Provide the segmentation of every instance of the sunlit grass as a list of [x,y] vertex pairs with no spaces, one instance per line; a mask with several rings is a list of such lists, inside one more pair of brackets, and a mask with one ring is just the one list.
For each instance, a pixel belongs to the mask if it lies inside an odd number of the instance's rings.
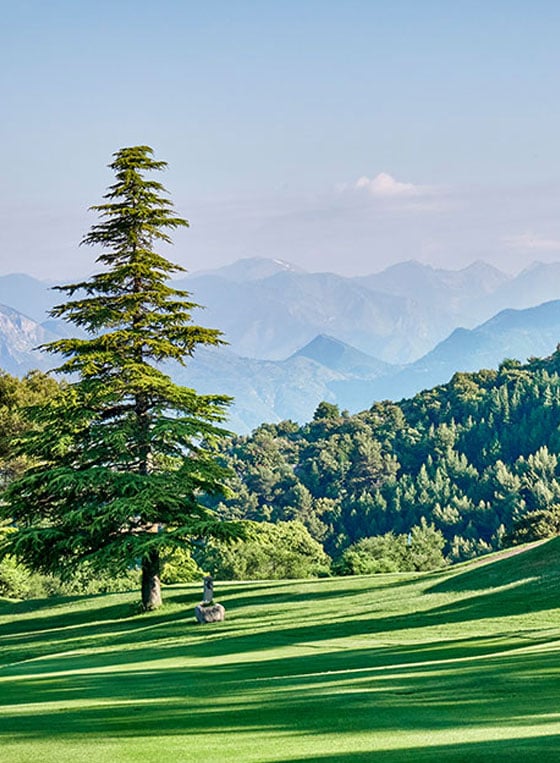
[[137,593],[18,603],[0,602],[0,749],[3,762],[82,761],[109,763],[124,761],[318,761],[501,761],[560,760],[560,538],[516,555],[424,575],[401,575],[290,582],[217,584],[217,597],[227,608],[226,622],[199,627],[192,612],[201,595],[200,586],[167,588],[165,608],[152,614],[136,615]]

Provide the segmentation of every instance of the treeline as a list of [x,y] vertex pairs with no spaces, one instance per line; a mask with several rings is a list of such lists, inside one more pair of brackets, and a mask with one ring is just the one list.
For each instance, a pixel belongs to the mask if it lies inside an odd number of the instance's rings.
[[434,551],[440,544],[447,560],[455,562],[514,543],[552,535],[560,530],[560,350],[547,359],[532,359],[525,365],[506,359],[497,370],[455,374],[451,381],[400,403],[377,402],[368,410],[353,416],[328,403],[320,403],[311,422],[302,426],[289,421],[259,426],[251,435],[228,440],[221,455],[233,473],[230,498],[213,503],[221,516],[276,523],[299,519],[314,539],[319,541],[340,571],[375,571],[377,564],[356,567],[350,560],[369,547],[374,558],[389,557],[407,558],[402,545],[425,534],[425,543]]
[[[509,545],[560,533],[560,354],[559,350],[547,359],[533,359],[524,365],[508,359],[496,370],[456,374],[450,382],[398,403],[377,401],[369,410],[353,416],[328,403],[320,403],[311,422],[302,426],[289,421],[262,425],[249,436],[223,439],[219,457],[231,472],[228,497],[204,499],[222,518],[247,520],[247,538],[231,543],[194,538],[190,552],[186,547],[165,558],[162,580],[169,583],[198,579],[207,571],[223,578],[276,578],[431,569],[447,562],[456,562]],[[36,371],[21,381],[0,373],[0,480],[4,487],[27,468],[30,462],[14,455],[14,442],[28,425],[21,414],[22,406],[31,406],[58,392],[58,384]],[[0,563],[0,596],[44,595],[69,590],[66,582],[34,575],[9,557]],[[110,577],[94,580],[85,570],[82,578],[74,577],[70,585],[81,590],[105,590],[120,585]],[[18,531],[10,522],[0,527],[0,534]]]

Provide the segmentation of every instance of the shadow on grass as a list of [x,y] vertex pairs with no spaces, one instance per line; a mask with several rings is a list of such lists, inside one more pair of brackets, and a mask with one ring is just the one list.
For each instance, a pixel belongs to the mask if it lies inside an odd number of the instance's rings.
[[[241,663],[224,670],[201,669],[137,670],[115,674],[85,673],[60,677],[30,678],[16,682],[10,691],[9,704],[1,714],[0,733],[21,739],[110,735],[122,738],[145,734],[147,724],[153,737],[181,734],[219,735],[237,732],[260,733],[289,733],[311,735],[342,734],[418,732],[424,736],[452,729],[471,731],[475,727],[496,735],[496,729],[514,728],[520,736],[549,731],[548,725],[560,719],[554,713],[558,698],[558,651],[507,654],[459,664],[433,664],[428,660],[413,669],[393,653],[398,665],[388,670],[357,673],[360,655],[348,654],[346,675],[288,675],[290,659],[279,661],[279,680],[262,680]],[[462,749],[469,750],[471,744],[463,743]]]
[[[17,626],[10,636],[0,638],[4,662],[11,662],[50,654],[34,667],[35,671],[68,670],[75,661],[77,667],[85,661],[91,665],[139,661],[150,662],[184,656],[211,661],[250,653],[255,660],[261,651],[312,643],[316,648],[326,641],[376,636],[391,632],[428,628],[432,626],[452,625],[489,618],[496,619],[550,608],[551,592],[540,578],[516,581],[517,585],[504,589],[492,590],[418,612],[388,616],[373,608],[357,610],[351,606],[334,621],[324,621],[318,626],[316,617],[301,623],[279,622],[271,615],[272,622],[265,621],[264,625],[232,618],[210,629],[195,624],[192,609],[200,597],[195,593],[180,597],[185,610],[153,613],[147,617],[115,619],[124,613],[127,605],[114,605],[95,611],[96,624],[82,622],[91,614],[84,610],[75,624],[57,629],[57,619],[39,618],[27,623],[28,628],[44,628],[34,642],[35,635],[23,636]],[[79,655],[60,657],[55,652],[82,648],[86,643],[90,648],[103,646],[106,650],[101,657]],[[460,575],[434,586],[432,590],[452,584],[461,586]],[[232,603],[226,602],[227,611],[236,611]],[[365,652],[371,656],[372,643]],[[333,655],[326,644],[324,650]],[[339,650],[342,658],[347,650]],[[296,608],[294,620],[299,616]],[[166,641],[176,641],[170,645]]]
[[559,742],[559,736],[555,734],[539,734],[539,735],[521,738],[467,742],[461,742],[454,744],[428,745],[390,750],[373,749],[366,752],[350,752],[287,758],[284,763],[371,763],[375,760],[381,763],[406,763],[420,761],[420,763],[433,763],[438,760],[444,763],[502,763],[506,760],[519,763],[542,763],[543,758],[552,761],[558,760],[557,754]]
[[[64,613],[25,618],[25,624],[14,624],[9,636],[15,653],[26,629],[34,625],[44,641],[29,645],[30,656],[44,649],[87,649],[83,653],[53,654],[36,662],[11,667],[2,672],[0,734],[22,740],[143,736],[196,735],[221,739],[239,731],[262,739],[274,733],[314,736],[325,749],[325,735],[380,734],[418,733],[425,744],[413,742],[409,748],[328,754],[286,759],[292,763],[349,761],[454,761],[533,760],[557,749],[558,737],[549,733],[560,697],[558,644],[548,643],[541,648],[518,649],[527,643],[505,620],[504,631],[440,641],[424,632],[419,643],[388,645],[369,636],[470,620],[501,617],[548,608],[556,601],[558,565],[552,563],[560,545],[553,542],[514,558],[493,563],[498,572],[482,567],[458,572],[444,580],[425,579],[431,593],[458,594],[455,601],[416,612],[391,616],[376,610],[377,602],[366,599],[376,591],[351,590],[352,603],[361,592],[361,607],[333,610],[338,620],[317,624],[317,617],[300,622],[300,608],[294,607],[293,622],[243,620],[243,609],[263,602],[258,590],[224,587],[224,602],[237,616],[208,630],[194,624],[191,607],[200,599],[199,591],[170,590],[171,609],[140,617],[125,617],[126,601]],[[522,738],[468,742],[473,728],[483,736],[508,735],[509,728]],[[437,745],[431,734],[462,733],[465,742]],[[288,604],[309,598],[307,592],[290,593],[290,582],[278,586]],[[321,590],[321,604],[345,595],[342,591]],[[279,603],[279,615],[285,611],[272,590],[266,604]],[[368,635],[365,646],[351,639]],[[461,634],[460,626],[448,634]]]
[[[154,663],[161,659],[190,658],[212,663],[242,654],[252,656],[243,665],[262,660],[262,653],[280,648],[312,645],[316,648],[331,640],[381,636],[385,633],[457,624],[484,619],[494,619],[548,609],[556,599],[560,565],[552,563],[560,548],[560,538],[517,556],[456,573],[436,582],[426,589],[428,593],[468,594],[451,602],[414,612],[391,615],[379,611],[375,585],[369,578],[372,589],[352,588],[349,594],[314,583],[312,603],[319,602],[318,612],[307,621],[296,605],[292,614],[281,605],[309,601],[309,589],[297,591],[297,583],[283,581],[265,584],[267,594],[261,594],[260,586],[224,586],[223,601],[230,616],[225,622],[209,629],[195,624],[192,610],[200,598],[199,590],[167,589],[171,607],[145,616],[130,617],[132,604],[121,599],[101,607],[102,600],[88,598],[80,609],[43,614],[42,601],[37,608],[41,615],[16,618],[0,629],[0,647],[4,663],[15,663],[4,669],[19,674],[26,671],[25,661],[42,657],[32,668],[37,673],[81,668],[86,663],[90,668],[138,662]],[[329,670],[344,662],[349,650],[323,645],[322,650],[329,658],[322,669]],[[496,650],[496,642],[472,639],[462,654]],[[331,613],[321,620],[321,604],[340,599],[350,601],[348,607]],[[244,608],[251,605],[262,611],[256,619],[243,619]],[[418,584],[417,578],[395,581],[396,596],[405,586]],[[457,649],[449,641],[439,645],[438,654],[445,655]],[[85,648],[104,648],[101,654],[67,654]],[[365,662],[378,653],[373,642],[364,651]],[[512,648],[524,642],[505,638]],[[431,601],[419,591],[422,606]],[[276,607],[271,613],[265,610],[274,603]],[[428,585],[434,576],[422,578]],[[18,605],[13,605],[14,616],[18,611]]]
[[[165,608],[152,613],[139,613],[137,602],[123,601],[113,604],[93,606],[90,597],[72,600],[87,605],[74,611],[55,611],[51,616],[43,615],[36,617],[17,617],[17,606],[10,611],[16,615],[0,627],[0,667],[3,671],[12,664],[50,655],[55,659],[58,651],[66,652],[84,647],[95,648],[143,643],[161,638],[161,628],[169,634],[184,635],[189,626],[195,627],[194,606],[201,598],[193,593],[182,596],[182,604],[186,609],[171,611]],[[142,636],[145,631],[152,631],[151,636]]]

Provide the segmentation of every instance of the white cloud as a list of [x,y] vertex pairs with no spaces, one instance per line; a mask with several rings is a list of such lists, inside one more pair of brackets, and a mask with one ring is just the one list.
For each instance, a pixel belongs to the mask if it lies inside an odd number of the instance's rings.
[[414,196],[418,195],[422,192],[422,188],[411,183],[402,182],[397,180],[388,173],[382,172],[370,179],[366,176],[361,177],[354,183],[354,188],[360,190],[365,190],[370,194],[377,197],[387,198],[401,196]]
[[521,250],[552,251],[560,251],[560,239],[547,238],[533,233],[526,233],[504,237],[504,242],[509,248]]

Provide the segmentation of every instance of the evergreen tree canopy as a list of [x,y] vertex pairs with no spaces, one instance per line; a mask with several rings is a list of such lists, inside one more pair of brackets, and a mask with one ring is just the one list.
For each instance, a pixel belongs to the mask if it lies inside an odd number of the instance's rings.
[[52,310],[52,317],[62,318],[85,330],[86,338],[61,339],[45,346],[46,350],[63,358],[58,370],[71,379],[53,399],[29,409],[28,417],[38,425],[21,441],[21,451],[39,462],[9,486],[1,512],[16,524],[19,532],[9,534],[2,553],[12,553],[35,569],[63,574],[86,560],[96,568],[123,571],[135,563],[142,564],[142,597],[144,608],[156,608],[161,601],[159,575],[165,554],[197,537],[235,538],[242,532],[236,523],[222,522],[198,501],[201,494],[220,495],[226,472],[216,462],[215,445],[224,432],[218,427],[230,398],[222,395],[198,395],[194,390],[174,385],[161,368],[162,361],[184,362],[197,346],[221,344],[221,332],[192,324],[191,313],[197,306],[186,291],[176,289],[168,282],[171,275],[184,269],[166,259],[154,247],[171,242],[169,232],[189,223],[176,215],[161,183],[145,178],[145,173],[164,169],[167,163],[154,160],[151,147],[137,146],[117,151],[110,166],[116,178],[100,204],[91,208],[101,217],[81,243],[103,248],[97,260],[103,269],[87,280],[59,288],[69,299]]

